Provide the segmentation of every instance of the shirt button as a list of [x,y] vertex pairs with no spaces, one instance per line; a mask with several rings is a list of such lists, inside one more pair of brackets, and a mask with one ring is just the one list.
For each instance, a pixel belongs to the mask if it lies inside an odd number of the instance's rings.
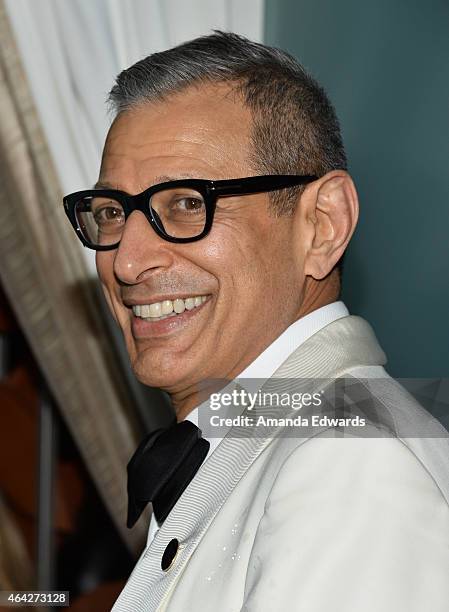
[[161,569],[164,571],[168,571],[173,564],[178,552],[179,544],[178,540],[174,537],[167,545],[162,557],[161,564]]

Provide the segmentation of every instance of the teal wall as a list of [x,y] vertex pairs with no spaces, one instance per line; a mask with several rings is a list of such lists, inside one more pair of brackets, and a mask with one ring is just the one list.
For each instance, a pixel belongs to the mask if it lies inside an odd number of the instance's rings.
[[266,42],[292,52],[327,90],[336,107],[341,122],[352,174],[358,187],[361,209],[359,225],[347,254],[343,285],[343,298],[353,314],[360,314],[370,321],[388,357],[387,370],[394,376],[449,377],[449,2],[433,0],[266,0]]

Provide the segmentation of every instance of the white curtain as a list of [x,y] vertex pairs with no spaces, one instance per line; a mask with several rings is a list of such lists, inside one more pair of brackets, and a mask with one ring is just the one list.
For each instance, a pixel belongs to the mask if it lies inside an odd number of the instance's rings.
[[[1,281],[55,398],[109,511],[124,539],[136,551],[144,539],[143,522],[131,531],[125,529],[126,497],[124,485],[125,465],[142,435],[140,421],[136,418],[135,401],[123,378],[116,351],[104,325],[104,319],[91,276],[94,272],[93,252],[82,248],[65,218],[61,204],[61,193],[90,187],[97,178],[102,147],[109,124],[105,100],[117,74],[140,58],[216,28],[233,31],[261,40],[263,0],[0,0],[0,116],[0,170],[0,229]],[[155,399],[150,410],[145,403],[146,412],[155,413]]]
[[[65,193],[90,187],[97,178],[102,147],[109,124],[105,100],[117,74],[123,69],[150,53],[164,49],[215,29],[235,31],[255,40],[262,39],[264,0],[6,0],[6,5],[41,122],[62,188]],[[83,249],[90,269],[94,270],[93,252]]]

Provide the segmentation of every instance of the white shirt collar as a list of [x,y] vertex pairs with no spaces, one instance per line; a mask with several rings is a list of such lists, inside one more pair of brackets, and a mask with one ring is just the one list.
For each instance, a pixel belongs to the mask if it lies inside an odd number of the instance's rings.
[[[349,311],[341,300],[322,307],[308,314],[294,322],[279,336],[243,371],[238,375],[238,379],[259,379],[266,380],[271,377],[274,373],[300,345],[317,332],[335,320],[349,315]],[[190,412],[185,418],[198,426],[198,413],[201,405]],[[220,442],[220,438],[206,438],[211,444],[206,460]]]

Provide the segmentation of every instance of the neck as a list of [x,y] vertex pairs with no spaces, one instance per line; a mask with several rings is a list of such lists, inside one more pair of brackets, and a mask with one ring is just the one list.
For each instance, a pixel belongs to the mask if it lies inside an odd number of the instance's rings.
[[340,282],[338,270],[334,270],[324,279],[318,281],[310,276],[306,277],[304,284],[303,300],[299,309],[296,321],[310,313],[337,300],[340,292]]
[[226,385],[228,379],[221,381],[217,381],[212,382],[207,386],[200,385],[200,389],[192,390],[184,394],[175,394],[171,395],[172,404],[175,411],[177,422],[181,422],[198,406],[209,398],[212,394],[218,391]]

